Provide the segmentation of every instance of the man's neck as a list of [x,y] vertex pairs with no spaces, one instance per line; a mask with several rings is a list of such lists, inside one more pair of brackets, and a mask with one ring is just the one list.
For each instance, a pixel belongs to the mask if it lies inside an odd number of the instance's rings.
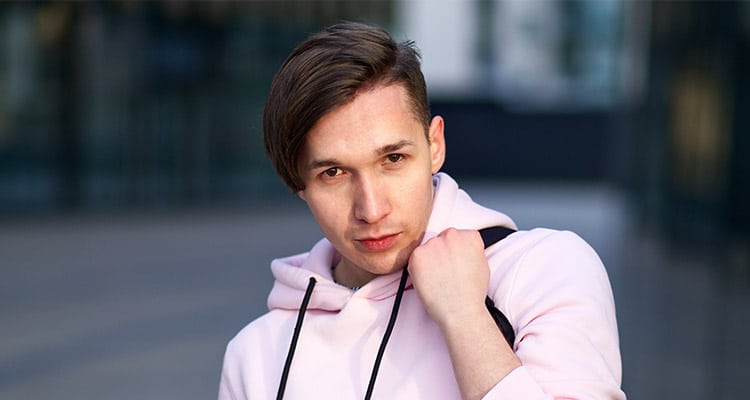
[[334,264],[332,268],[332,273],[334,281],[340,285],[355,289],[363,286],[376,277],[377,275],[368,272],[360,268],[356,267],[349,261],[342,257],[339,261]]

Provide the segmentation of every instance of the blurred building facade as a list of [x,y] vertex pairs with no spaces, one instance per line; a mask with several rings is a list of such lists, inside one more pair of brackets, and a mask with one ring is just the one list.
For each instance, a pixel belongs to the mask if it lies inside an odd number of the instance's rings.
[[681,232],[698,232],[697,238],[716,237],[719,231],[747,235],[748,227],[748,124],[748,44],[750,40],[750,7],[744,2],[498,1],[393,1],[217,2],[63,2],[3,3],[0,7],[0,208],[2,215],[67,210],[73,211],[250,203],[286,193],[263,155],[260,127],[262,105],[273,73],[295,43],[321,27],[345,19],[373,22],[388,28],[400,39],[414,39],[422,50],[433,112],[446,116],[450,151],[445,170],[461,177],[608,182],[623,187],[640,206],[642,218]]
[[276,68],[295,43],[333,16],[353,17],[355,11],[378,16],[387,6],[334,7],[326,2],[299,3],[267,2],[228,3],[224,2],[44,2],[40,3],[5,3],[0,6],[0,48],[0,90],[4,94],[0,103],[0,210],[7,211],[144,207],[168,207],[252,197],[273,178],[265,163],[259,131],[259,117],[265,93]]

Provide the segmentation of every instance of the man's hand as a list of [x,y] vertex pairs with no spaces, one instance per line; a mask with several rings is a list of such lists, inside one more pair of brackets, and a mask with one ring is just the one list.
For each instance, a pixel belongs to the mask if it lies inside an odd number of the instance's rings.
[[431,318],[443,328],[445,324],[460,322],[455,319],[472,318],[479,313],[486,313],[484,301],[488,289],[489,277],[489,268],[484,251],[483,243],[478,232],[473,230],[460,230],[449,228],[413,251],[409,261],[408,268],[415,288]]
[[489,268],[480,234],[471,230],[457,230],[452,228],[444,231],[413,251],[408,268],[415,288],[428,313],[440,328],[445,338],[456,377],[463,399],[480,399],[501,380],[521,363],[510,348],[485,307],[484,300],[487,294],[489,282]]

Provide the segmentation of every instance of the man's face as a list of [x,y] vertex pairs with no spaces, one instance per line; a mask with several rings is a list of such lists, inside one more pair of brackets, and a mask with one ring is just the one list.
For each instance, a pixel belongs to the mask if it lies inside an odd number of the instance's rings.
[[416,119],[409,104],[407,94],[401,85],[388,85],[361,92],[352,101],[324,115],[309,132],[299,162],[300,172],[306,186],[298,195],[305,200],[325,235],[343,257],[337,268],[347,268],[348,272],[366,281],[377,275],[386,274],[405,266],[411,253],[420,243],[431,213],[433,193],[432,176],[443,165],[445,149],[442,118],[435,116],[429,128],[429,141],[425,136],[424,127]]

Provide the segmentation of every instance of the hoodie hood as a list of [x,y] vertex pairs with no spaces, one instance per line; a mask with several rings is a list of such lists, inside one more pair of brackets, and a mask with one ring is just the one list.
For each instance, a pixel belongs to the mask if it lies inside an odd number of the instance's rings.
[[[323,238],[309,252],[272,261],[271,268],[275,281],[268,299],[268,309],[277,309],[298,310],[311,276],[316,279],[315,294],[310,300],[307,310],[340,311],[352,297],[360,297],[372,300],[382,300],[395,296],[401,275],[401,271],[377,277],[357,291],[353,291],[334,282],[332,276],[331,268],[337,253],[328,240]],[[448,228],[467,229],[478,229],[489,226],[504,226],[515,229],[513,221],[506,215],[474,203],[466,192],[459,188],[455,180],[445,173],[439,173],[433,176],[434,193],[433,208],[423,239],[423,243]]]

